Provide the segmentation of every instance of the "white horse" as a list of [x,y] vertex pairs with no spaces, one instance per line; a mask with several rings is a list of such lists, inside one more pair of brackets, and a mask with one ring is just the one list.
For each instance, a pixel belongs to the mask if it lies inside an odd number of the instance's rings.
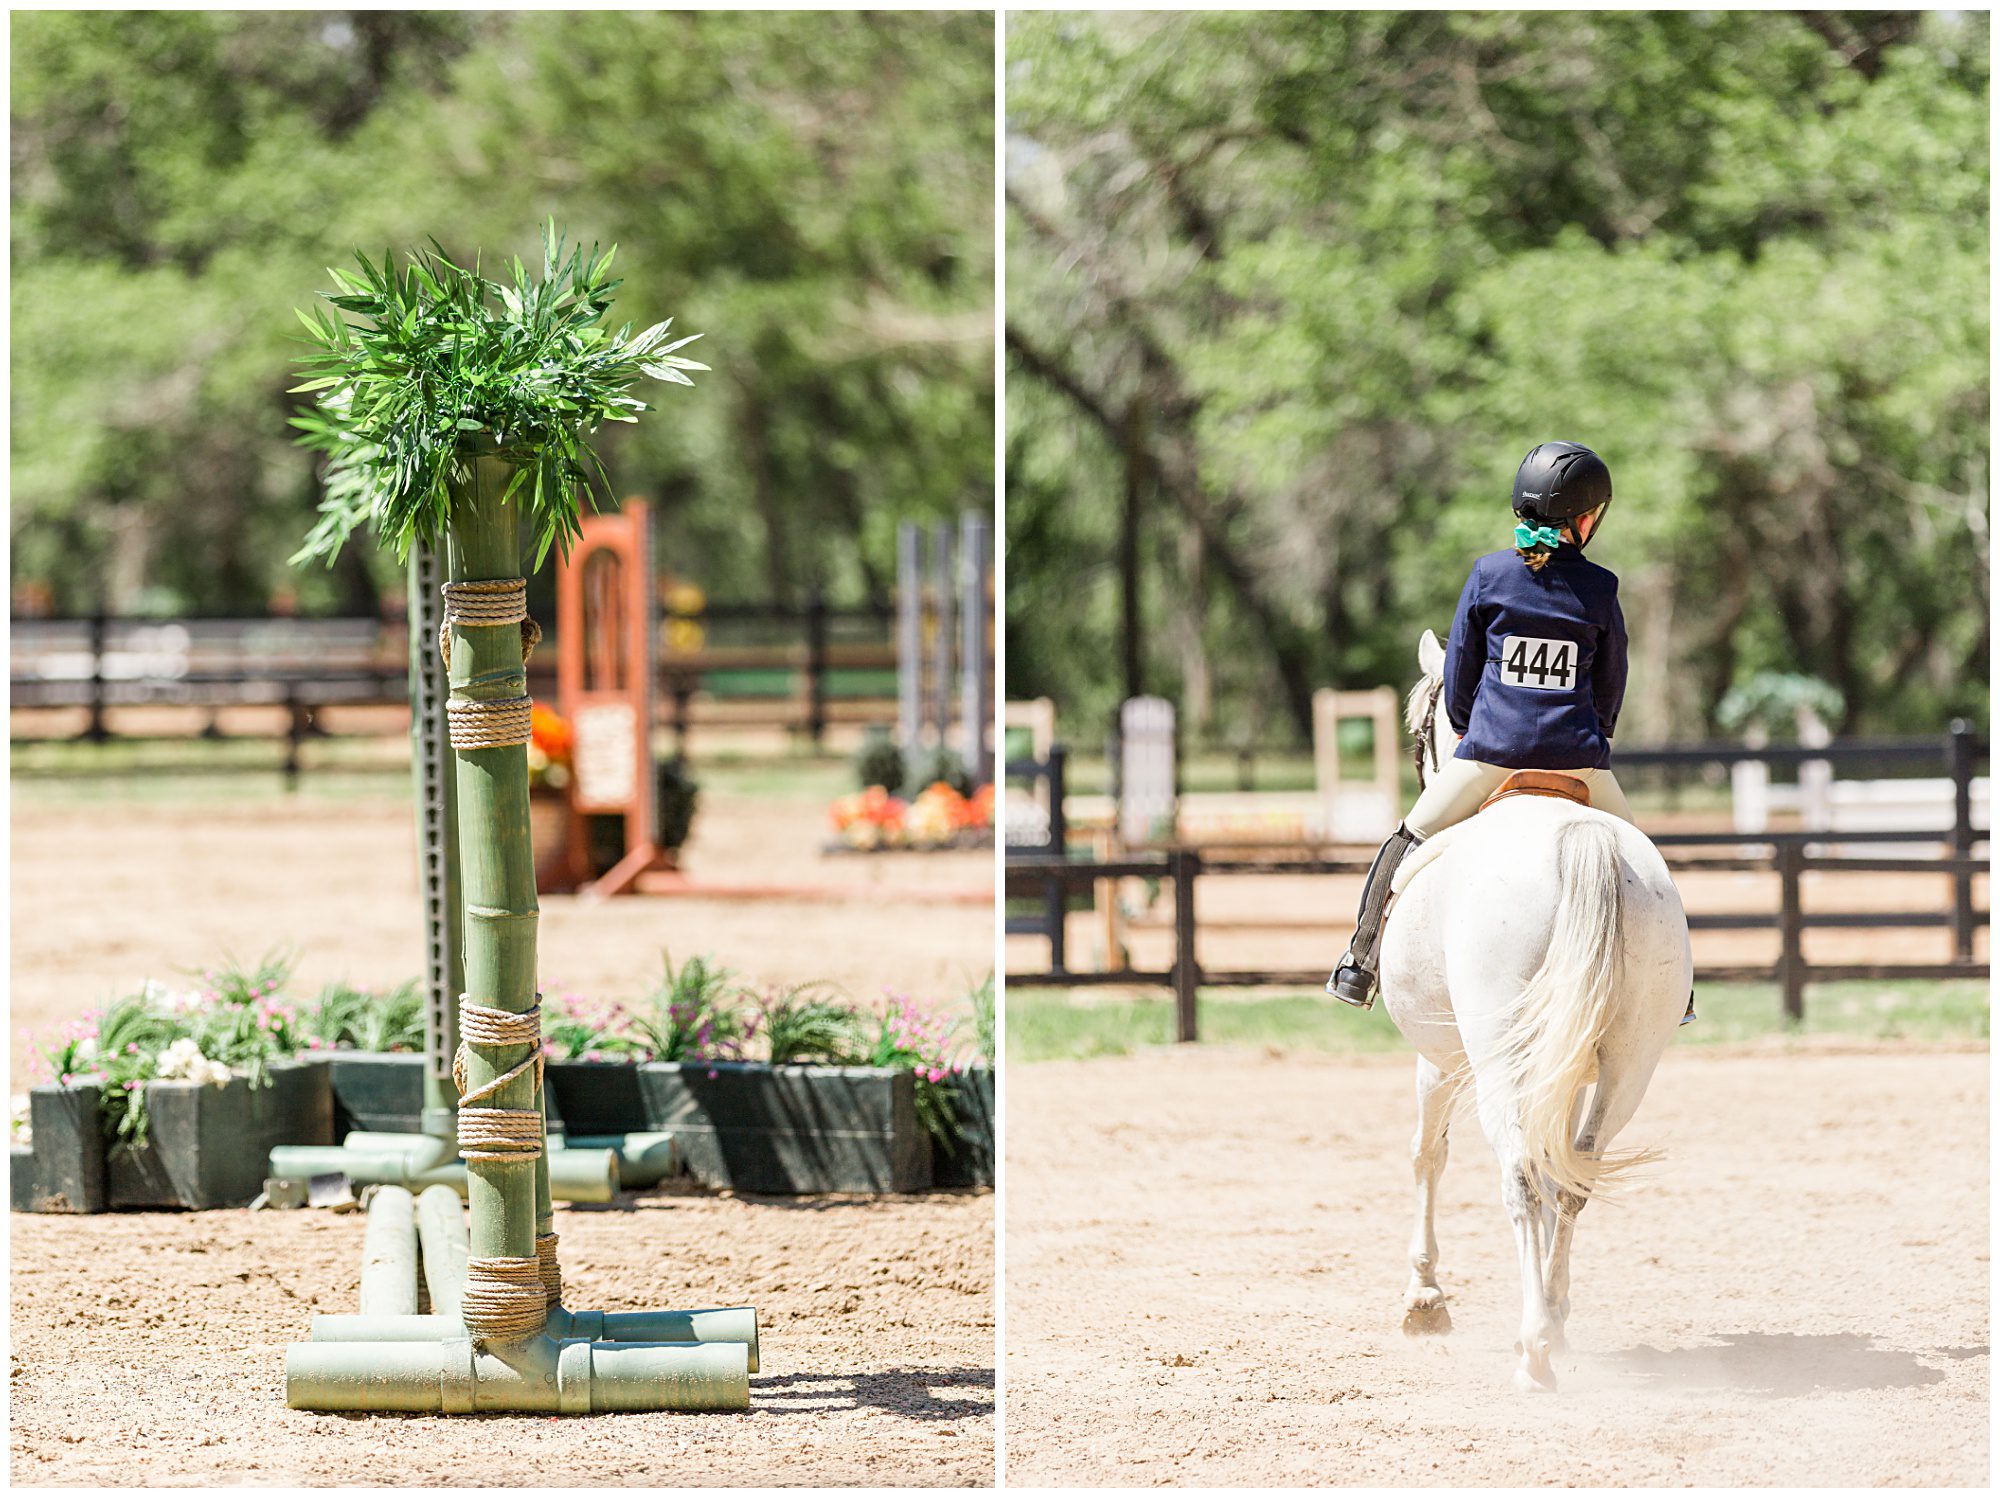
[[[1554,1390],[1551,1355],[1562,1351],[1569,1304],[1569,1250],[1578,1212],[1590,1195],[1647,1155],[1608,1156],[1607,1146],[1632,1117],[1682,1014],[1692,975],[1688,928],[1681,900],[1659,851],[1637,828],[1604,812],[1550,797],[1516,795],[1439,834],[1409,857],[1382,939],[1381,994],[1395,1025],[1418,1051],[1418,1124],[1413,1146],[1417,1209],[1404,1330],[1413,1335],[1451,1330],[1436,1275],[1435,1188],[1446,1158],[1448,1123],[1454,1100],[1469,1080],[1481,1126],[1500,1163],[1502,1199],[1514,1230],[1524,1290],[1515,1383],[1523,1389]],[[1428,630],[1418,648],[1424,678],[1410,696],[1409,725],[1432,769],[1450,755],[1457,741],[1438,706],[1444,652]]]

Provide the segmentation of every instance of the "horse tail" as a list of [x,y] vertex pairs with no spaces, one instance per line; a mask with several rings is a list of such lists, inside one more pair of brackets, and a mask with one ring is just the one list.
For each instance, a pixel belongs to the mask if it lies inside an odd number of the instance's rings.
[[1608,817],[1581,817],[1565,823],[1557,832],[1557,908],[1549,945],[1541,963],[1517,1001],[1498,1059],[1518,1105],[1524,1162],[1531,1187],[1547,1200],[1551,1191],[1588,1197],[1651,1156],[1646,1152],[1624,1152],[1615,1157],[1578,1147],[1572,1131],[1573,1104],[1598,1065],[1598,1049],[1612,1016],[1621,969],[1624,886],[1616,829]]

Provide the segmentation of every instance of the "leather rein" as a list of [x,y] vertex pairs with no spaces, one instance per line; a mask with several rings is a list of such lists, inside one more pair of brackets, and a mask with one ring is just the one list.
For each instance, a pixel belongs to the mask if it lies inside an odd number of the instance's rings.
[[1442,678],[1436,678],[1431,683],[1421,722],[1416,735],[1414,750],[1415,765],[1419,780],[1420,791],[1427,788],[1426,758],[1436,761],[1434,736],[1436,716],[1444,685]]

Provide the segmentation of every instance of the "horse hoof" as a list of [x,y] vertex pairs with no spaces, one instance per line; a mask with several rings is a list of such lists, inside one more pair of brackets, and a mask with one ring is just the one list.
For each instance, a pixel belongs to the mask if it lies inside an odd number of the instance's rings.
[[1513,1377],[1514,1385],[1519,1392],[1535,1394],[1553,1394],[1557,1392],[1557,1383],[1552,1369],[1547,1369],[1539,1374],[1524,1364],[1516,1367]]
[[1402,1324],[1403,1334],[1410,1337],[1441,1336],[1450,1333],[1453,1328],[1448,1310],[1441,1298],[1434,1303],[1427,1305],[1412,1304],[1407,1308]]

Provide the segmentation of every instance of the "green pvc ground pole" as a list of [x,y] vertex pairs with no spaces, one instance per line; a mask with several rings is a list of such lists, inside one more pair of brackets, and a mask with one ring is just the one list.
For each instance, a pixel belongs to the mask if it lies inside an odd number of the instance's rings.
[[[748,1406],[749,1345],[738,1341],[683,1345],[556,1340],[548,1323],[534,1335],[415,1342],[311,1342],[287,1349],[287,1403],[311,1410],[458,1413],[514,1411],[578,1414],[619,1411],[744,1409]],[[464,923],[465,991],[474,1002],[519,1013],[533,1007],[537,916],[529,826],[525,745],[454,751]],[[454,582],[520,576],[520,517],[516,504],[501,499],[514,469],[495,457],[472,459],[470,480],[453,480],[450,570]],[[553,1215],[534,1160],[468,1161],[471,1256],[533,1259],[537,1225]],[[450,673],[454,700],[506,699],[526,695],[517,627],[454,626]],[[530,1046],[467,1046],[467,1091],[488,1086],[531,1054]],[[532,1068],[487,1098],[489,1107],[524,1109],[543,1106]]]
[[741,1342],[675,1346],[558,1340],[540,1334],[522,1339],[474,1341],[463,1336],[447,1342],[316,1342],[292,1345],[287,1351],[286,1394],[290,1408],[329,1412],[367,1411],[433,1413],[530,1412],[573,1414],[666,1410],[687,1411],[741,1410],[748,1407],[748,1350]]
[[[432,1185],[447,1185],[463,1196],[469,1190],[467,1165],[456,1158],[455,1143],[419,1135],[374,1135],[359,1143],[363,1136],[351,1133],[342,1146],[279,1146],[270,1151],[269,1172],[272,1177],[302,1181],[319,1174],[343,1173],[356,1185],[395,1184],[417,1191]],[[564,1148],[548,1152],[554,1199],[575,1203],[603,1203],[615,1200],[621,1184],[618,1151],[606,1148]]]
[[363,1314],[373,1316],[414,1315],[418,1304],[418,1236],[415,1198],[402,1186],[377,1186],[368,1208],[360,1288],[360,1303]]
[[[745,1348],[747,1373],[759,1372],[758,1324],[754,1308],[742,1307],[695,1310],[652,1310],[629,1312],[575,1312],[556,1306],[543,1330],[555,1340],[586,1340],[608,1343],[649,1343],[675,1345],[737,1344]],[[310,1338],[313,1343],[352,1342],[441,1342],[465,1335],[463,1327],[453,1315],[377,1316],[321,1313],[312,1318]]]
[[680,1173],[682,1160],[674,1135],[668,1131],[611,1135],[570,1137],[565,1144],[568,1149],[610,1149],[616,1154],[622,1188],[645,1189]]
[[434,1313],[454,1323],[458,1321],[469,1256],[469,1240],[460,1196],[448,1186],[430,1186],[415,1200],[416,1226],[420,1246],[422,1270]]

